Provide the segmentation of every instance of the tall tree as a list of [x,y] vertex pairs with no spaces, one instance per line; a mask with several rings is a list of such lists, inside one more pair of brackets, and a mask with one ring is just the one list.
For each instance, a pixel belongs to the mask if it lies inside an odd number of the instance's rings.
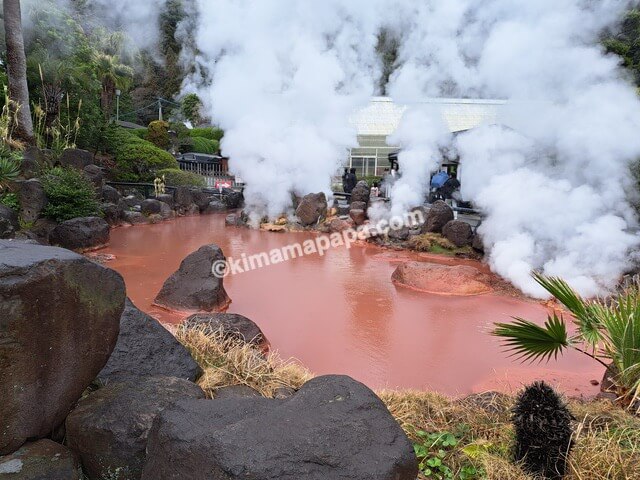
[[133,70],[129,67],[120,63],[118,56],[99,53],[95,57],[95,71],[102,84],[101,97],[101,106],[107,122],[110,121],[113,109],[113,104],[116,94],[116,90],[120,89],[124,90],[128,88],[132,80],[133,74]]
[[7,55],[7,67],[10,103],[10,107],[14,123],[12,127],[14,137],[30,144],[34,142],[33,126],[29,101],[29,94],[27,82],[26,61],[22,28],[20,0],[3,0],[3,9]]

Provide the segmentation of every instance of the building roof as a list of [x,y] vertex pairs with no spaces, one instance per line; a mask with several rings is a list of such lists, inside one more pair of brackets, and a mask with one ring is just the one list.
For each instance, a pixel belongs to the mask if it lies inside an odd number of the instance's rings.
[[[506,100],[484,99],[464,99],[430,98],[415,104],[418,105],[429,105],[440,110],[443,119],[448,126],[451,132],[456,132],[470,129],[480,125],[497,123],[499,111],[502,105],[506,104]],[[408,106],[394,103],[389,97],[374,97],[368,106],[351,116],[350,121],[357,129],[358,135],[372,135],[387,136],[392,134],[397,128]]]

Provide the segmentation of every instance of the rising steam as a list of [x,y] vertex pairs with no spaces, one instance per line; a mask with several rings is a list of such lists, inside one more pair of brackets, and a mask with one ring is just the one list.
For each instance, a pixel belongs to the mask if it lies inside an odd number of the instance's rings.
[[[628,1],[546,0],[528,1],[496,0],[462,0],[454,2],[397,0],[308,2],[303,0],[217,1],[214,9],[205,0],[199,0],[199,27],[196,38],[198,70],[185,85],[185,91],[198,91],[213,117],[227,131],[221,147],[232,158],[231,168],[246,180],[248,209],[257,217],[277,215],[291,207],[290,195],[329,190],[329,178],[346,159],[346,149],[356,145],[355,132],[346,119],[376,92],[382,68],[375,50],[377,33],[383,28],[399,41],[398,62],[386,88],[395,101],[410,106],[391,141],[403,148],[400,158],[402,176],[393,189],[390,213],[399,213],[423,202],[429,176],[444,151],[459,155],[462,163],[463,196],[475,203],[487,216],[480,229],[492,268],[531,295],[543,295],[528,275],[533,268],[564,277],[586,296],[612,286],[629,263],[629,250],[638,245],[634,216],[626,199],[632,186],[628,165],[640,156],[640,102],[619,67],[617,58],[606,56],[599,45],[599,34],[620,19]],[[485,125],[454,138],[448,134],[440,111],[422,104],[427,97],[495,98],[509,100],[499,115],[499,125]]]

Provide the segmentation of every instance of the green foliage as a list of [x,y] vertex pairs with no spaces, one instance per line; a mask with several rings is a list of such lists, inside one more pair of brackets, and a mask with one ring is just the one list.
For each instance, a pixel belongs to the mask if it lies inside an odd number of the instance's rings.
[[224,131],[219,128],[206,127],[202,128],[194,128],[189,131],[190,136],[194,138],[198,137],[207,138],[205,139],[220,141],[224,135]]
[[193,93],[185,96],[182,101],[182,105],[181,109],[182,113],[187,120],[193,125],[198,125],[202,120],[200,112],[202,105],[201,101],[197,94]]
[[1,204],[17,212],[20,208],[19,200],[17,194],[13,193],[5,193],[0,196],[0,204]]
[[206,138],[200,137],[196,137],[192,139],[191,151],[197,153],[213,155],[219,153],[219,142],[215,140],[210,140]]
[[538,273],[533,273],[534,279],[572,313],[577,330],[573,336],[568,337],[568,329],[563,316],[549,315],[543,328],[531,322],[517,318],[511,323],[497,323],[492,335],[502,337],[508,350],[526,360],[548,360],[570,347],[589,356],[604,365],[611,364],[616,374],[613,380],[616,386],[616,392],[622,400],[631,405],[640,398],[640,286],[634,285],[608,300],[584,300],[562,279],[555,277],[546,277]]
[[179,168],[176,159],[169,153],[157,147],[151,143],[122,128],[111,127],[107,135],[107,151],[114,155],[116,165],[113,173],[116,180],[134,182],[151,181],[155,178],[157,170]]
[[146,140],[152,143],[159,148],[166,150],[169,148],[171,143],[168,132],[169,130],[169,126],[168,122],[158,120],[150,123],[148,127],[148,132],[146,138]]
[[0,191],[6,187],[8,183],[14,180],[19,176],[20,172],[20,163],[16,159],[11,156],[0,155]]
[[448,464],[448,457],[454,454],[459,444],[459,439],[453,434],[449,432],[434,432],[430,433],[418,429],[415,434],[421,441],[414,443],[414,451],[419,462],[419,470],[426,478],[442,480],[449,479],[473,480],[477,479],[484,478],[484,473],[472,464],[468,462],[460,467],[456,473]]
[[203,177],[192,172],[186,172],[179,169],[167,169],[159,170],[156,174],[160,177],[164,176],[165,184],[169,186],[184,186],[205,187],[206,183]]
[[604,38],[602,43],[604,48],[608,53],[618,55],[621,59],[621,63],[632,72],[635,77],[636,84],[640,84],[640,10],[634,9],[630,9],[626,14],[618,31]]
[[358,180],[363,180],[367,182],[369,188],[373,187],[374,182],[375,183],[377,181],[379,188],[382,182],[382,177],[378,176],[367,176],[365,177],[361,178]]
[[99,208],[93,184],[86,179],[78,170],[71,168],[55,167],[48,171],[42,178],[43,186],[48,202],[43,212],[45,217],[60,222],[74,218],[99,215]]
[[142,128],[138,129],[132,130],[130,131],[139,138],[145,140],[147,140],[147,135],[149,131],[149,129],[147,128]]

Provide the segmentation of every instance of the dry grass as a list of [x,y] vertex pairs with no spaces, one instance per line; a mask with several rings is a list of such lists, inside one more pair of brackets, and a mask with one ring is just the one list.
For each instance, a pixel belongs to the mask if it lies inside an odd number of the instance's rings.
[[440,249],[451,250],[455,250],[456,246],[451,242],[439,234],[433,233],[424,233],[426,234],[417,235],[410,238],[408,242],[409,247],[417,251],[425,252],[429,252],[433,251],[434,247],[439,247]]
[[[513,397],[503,395],[478,397],[474,400],[454,400],[432,392],[402,391],[382,391],[377,393],[411,439],[416,442],[416,430],[454,433],[460,441],[458,447],[448,453],[445,460],[455,473],[464,465],[472,464],[484,471],[487,479],[504,480],[536,480],[510,462],[513,431],[510,422],[510,410],[514,402]],[[640,419],[607,402],[584,403],[570,400],[569,407],[576,419],[575,445],[570,458],[568,480],[627,480],[640,479]],[[253,347],[224,338],[219,332],[209,336],[198,330],[179,328],[176,336],[186,346],[206,372],[199,383],[210,397],[214,397],[216,389],[225,386],[243,384],[258,390],[266,397],[272,397],[277,388],[287,387],[296,389],[313,376],[296,362],[284,361],[274,354],[266,355]]]
[[232,338],[226,338],[220,331],[209,335],[204,332],[202,327],[193,329],[179,327],[176,332],[177,339],[187,347],[194,358],[204,370],[204,374],[199,381],[200,385],[210,397],[214,397],[217,389],[225,386],[236,385],[245,385],[255,389],[266,397],[272,397],[277,389],[283,387],[297,389],[313,376],[298,364],[290,360],[284,361],[278,355],[273,353],[266,355],[254,347]]

